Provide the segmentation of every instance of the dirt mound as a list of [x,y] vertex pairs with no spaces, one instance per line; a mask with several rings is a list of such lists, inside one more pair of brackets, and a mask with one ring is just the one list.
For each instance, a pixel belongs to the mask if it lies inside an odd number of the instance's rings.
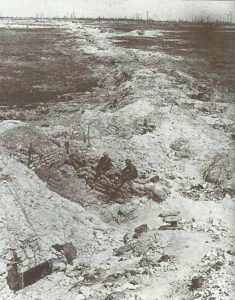
[[47,154],[54,150],[58,148],[58,144],[53,140],[49,138],[38,130],[22,122],[17,123],[13,127],[14,123],[11,121],[5,121],[1,123],[1,128],[5,130],[1,133],[1,138],[2,144],[8,151],[12,155],[18,160],[26,164],[30,163],[29,162],[29,150],[32,146],[32,151],[40,157],[43,155]]
[[[16,264],[19,271],[24,272],[51,259],[57,259],[57,257],[51,250],[52,245],[57,244],[63,245],[68,242],[72,242],[76,249],[81,249],[86,246],[87,237],[92,240],[93,223],[89,218],[89,214],[85,213],[79,204],[74,204],[45,188],[45,186],[36,175],[25,166],[6,156],[1,156],[0,166],[1,174],[0,172],[1,183],[0,187],[1,197],[1,207],[0,211],[1,219],[1,234],[0,262],[1,266],[0,279],[0,288],[7,292],[6,278],[7,269],[6,265],[12,266]],[[66,225],[71,224],[71,220],[75,221],[72,227]],[[100,223],[94,222],[95,226],[100,227]]]

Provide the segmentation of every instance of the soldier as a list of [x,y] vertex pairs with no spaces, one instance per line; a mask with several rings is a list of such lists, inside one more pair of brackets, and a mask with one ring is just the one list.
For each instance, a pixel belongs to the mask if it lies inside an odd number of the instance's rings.
[[99,177],[103,174],[104,174],[109,171],[112,167],[113,165],[111,160],[106,152],[105,152],[101,158],[100,159],[97,165],[96,170],[96,174],[94,180],[95,181],[97,181]]
[[85,163],[84,165],[84,159],[83,159],[81,154],[77,152],[75,153],[71,153],[70,152],[68,161],[71,166],[76,170],[80,169],[78,168],[84,167]]
[[131,160],[129,159],[127,159],[125,160],[126,166],[121,172],[121,176],[119,178],[119,183],[116,188],[114,193],[113,194],[113,195],[117,194],[116,195],[120,192],[122,193],[121,190],[122,186],[126,183],[131,181],[137,178],[138,176],[138,172],[136,168],[133,164]]
[[138,172],[136,168],[133,164],[131,160],[129,159],[127,159],[125,160],[126,166],[122,171],[121,174],[120,182],[121,180],[121,185],[118,187],[120,187],[127,182],[128,182],[137,178],[138,176]]

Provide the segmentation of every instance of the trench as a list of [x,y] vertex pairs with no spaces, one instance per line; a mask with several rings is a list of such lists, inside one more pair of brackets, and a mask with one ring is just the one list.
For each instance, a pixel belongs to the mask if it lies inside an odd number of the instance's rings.
[[40,280],[47,276],[52,274],[52,261],[49,260],[42,263],[22,273],[19,273],[17,264],[13,264],[9,270],[8,272],[7,281],[9,288],[15,292],[16,292],[35,283]]

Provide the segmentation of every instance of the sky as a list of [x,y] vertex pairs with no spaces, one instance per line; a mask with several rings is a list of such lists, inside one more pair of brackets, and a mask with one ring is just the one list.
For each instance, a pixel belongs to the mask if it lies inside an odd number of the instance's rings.
[[176,20],[180,19],[189,20],[193,17],[207,16],[213,19],[214,18],[225,20],[229,12],[235,11],[235,1],[205,0],[0,0],[0,16],[12,16],[25,17],[36,16],[36,14],[42,14],[46,17],[59,16],[69,16],[74,12],[77,17],[134,17],[137,13],[146,19],[147,13],[154,19],[165,20]]

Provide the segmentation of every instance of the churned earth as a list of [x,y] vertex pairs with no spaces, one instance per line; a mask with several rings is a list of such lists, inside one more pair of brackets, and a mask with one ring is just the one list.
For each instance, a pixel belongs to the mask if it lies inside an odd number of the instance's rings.
[[[122,299],[157,300],[174,299],[234,299],[234,179],[233,175],[234,139],[234,117],[233,90],[226,61],[233,50],[229,45],[220,47],[215,36],[227,36],[221,30],[184,27],[175,29],[159,26],[155,23],[129,22],[103,22],[91,20],[70,21],[48,20],[0,20],[5,46],[0,46],[1,53],[10,46],[9,37],[18,45],[16,37],[27,36],[29,48],[19,49],[25,57],[15,57],[16,63],[8,57],[0,63],[4,71],[0,84],[11,91],[1,93],[0,132],[0,193],[1,197],[0,220],[0,299],[95,299],[99,300]],[[117,169],[122,169],[126,158],[130,158],[139,170],[139,178],[134,183],[137,189],[142,189],[142,194],[130,194],[122,200],[112,199],[94,189],[68,164],[65,142],[69,142],[71,152],[80,152],[93,167],[104,151],[108,153]],[[52,274],[14,293],[7,284],[7,273],[14,257],[19,257],[18,266],[24,271],[44,261],[59,258],[51,246],[70,242],[77,248],[77,256],[72,265],[61,262]],[[149,192],[154,185],[161,191],[162,202],[155,201]],[[33,163],[28,160],[29,149],[32,144],[38,155]],[[166,216],[177,220],[177,227],[166,227]],[[216,57],[210,53],[213,46],[220,49]],[[156,183],[149,183],[149,179],[158,175],[160,180]],[[47,161],[53,161],[53,168],[47,169]],[[206,30],[207,38],[211,37],[210,44],[203,34]],[[15,69],[10,78],[9,68]],[[35,47],[38,34],[41,40]],[[196,48],[194,37],[199,41]],[[7,101],[6,95],[14,97]]]

